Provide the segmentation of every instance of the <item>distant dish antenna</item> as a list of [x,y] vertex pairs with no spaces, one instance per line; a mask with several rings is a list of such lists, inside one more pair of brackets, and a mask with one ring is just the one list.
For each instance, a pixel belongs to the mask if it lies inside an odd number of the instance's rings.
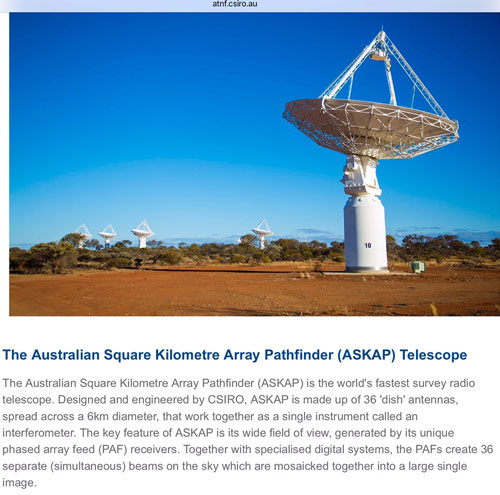
[[[376,174],[379,159],[408,159],[452,143],[458,140],[458,121],[451,121],[382,29],[364,50],[318,98],[293,101],[287,104],[283,117],[319,145],[347,155],[343,178],[344,192],[350,196],[344,208],[344,222],[346,269],[354,272],[387,270],[387,262],[384,208],[379,199],[381,193]],[[389,104],[350,100],[354,74],[368,58],[384,62],[390,97]],[[391,73],[391,57],[396,60],[432,109],[428,112],[398,106]],[[350,83],[348,100],[336,99],[342,88]]]
[[265,237],[272,235],[273,235],[273,233],[270,229],[266,219],[265,219],[255,228],[251,230],[259,237],[260,244],[259,245],[260,249],[265,249]]
[[84,246],[84,242],[88,239],[92,238],[92,236],[85,224],[83,224],[73,233],[80,234],[81,237],[78,242],[78,248],[82,249]]
[[151,230],[146,220],[145,220],[139,224],[137,228],[132,230],[132,233],[138,237],[139,239],[139,248],[146,248],[146,239],[155,234]]
[[99,235],[105,239],[105,247],[108,248],[110,244],[111,239],[117,237],[117,233],[116,233],[111,224],[110,224],[101,232],[99,232]]

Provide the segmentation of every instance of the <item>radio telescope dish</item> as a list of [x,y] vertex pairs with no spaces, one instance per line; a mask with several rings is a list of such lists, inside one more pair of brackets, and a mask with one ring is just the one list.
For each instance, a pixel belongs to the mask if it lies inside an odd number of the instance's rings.
[[109,247],[110,241],[112,238],[117,237],[117,234],[113,228],[111,224],[110,224],[101,232],[99,232],[99,235],[105,239],[105,247],[107,248]]
[[146,239],[155,234],[151,230],[146,220],[145,220],[139,224],[137,228],[132,230],[132,233],[138,237],[139,239],[139,247],[142,248],[146,248]]
[[92,238],[92,236],[85,224],[83,224],[77,229],[76,229],[74,233],[79,234],[81,236],[78,242],[78,248],[81,249],[84,247],[84,242],[88,239]]
[[265,219],[255,228],[251,230],[259,237],[259,245],[260,249],[265,249],[265,237],[272,235],[273,235],[273,233],[270,229],[266,219]]
[[330,99],[309,99],[295,101],[288,103],[284,115],[287,120],[319,145],[347,155],[367,156],[377,159],[404,159],[416,156],[455,142],[458,138],[458,123],[427,112],[387,104],[361,101]]
[[[387,271],[387,262],[384,207],[378,198],[381,194],[376,174],[379,159],[408,159],[453,143],[458,140],[458,121],[451,121],[383,30],[318,98],[292,101],[287,104],[283,116],[287,120],[319,145],[347,155],[343,178],[344,192],[350,196],[344,208],[344,232],[347,271],[359,272],[366,271]],[[383,62],[390,96],[390,103],[384,103],[350,100],[354,74],[367,59]],[[412,83],[414,90],[418,89],[430,108],[430,112],[398,106],[391,71],[391,57],[398,62]],[[350,82],[348,99],[336,99],[337,95]]]

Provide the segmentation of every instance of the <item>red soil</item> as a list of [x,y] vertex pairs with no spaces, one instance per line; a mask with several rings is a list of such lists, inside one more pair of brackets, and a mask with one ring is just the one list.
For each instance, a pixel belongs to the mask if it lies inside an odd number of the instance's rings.
[[[500,315],[500,269],[477,269],[431,266],[425,274],[377,275],[328,275],[307,271],[307,267],[295,264],[277,264],[272,266],[252,267],[241,266],[175,267],[156,271],[140,270],[80,272],[68,275],[10,275],[10,315],[85,316],[213,315],[431,315],[433,304],[439,315]],[[338,264],[334,269],[342,270]]]

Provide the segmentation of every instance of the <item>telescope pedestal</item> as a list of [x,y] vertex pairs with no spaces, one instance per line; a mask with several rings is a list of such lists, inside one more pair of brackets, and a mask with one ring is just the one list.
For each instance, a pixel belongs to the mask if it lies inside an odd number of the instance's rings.
[[376,176],[377,160],[368,156],[348,155],[343,176],[344,192],[350,196],[344,208],[344,230],[346,269],[349,272],[387,271],[387,257],[384,208],[379,198],[382,193]]
[[139,237],[139,248],[143,249],[147,247],[146,242],[146,237]]
[[350,196],[344,208],[344,230],[346,271],[351,272],[388,271],[387,264],[387,257],[384,207],[377,196]]

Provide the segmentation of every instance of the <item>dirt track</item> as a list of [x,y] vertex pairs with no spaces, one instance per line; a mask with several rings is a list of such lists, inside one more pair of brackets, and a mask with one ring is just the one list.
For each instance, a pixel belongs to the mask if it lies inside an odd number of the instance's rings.
[[441,315],[500,315],[500,269],[480,270],[446,267],[431,267],[424,275],[323,275],[319,273],[299,273],[297,266],[280,266],[266,268],[226,267],[222,270],[213,267],[196,269],[148,271],[91,272],[66,275],[10,275],[10,314],[17,316],[25,315],[44,316],[88,316],[226,315],[432,315],[431,303]]

